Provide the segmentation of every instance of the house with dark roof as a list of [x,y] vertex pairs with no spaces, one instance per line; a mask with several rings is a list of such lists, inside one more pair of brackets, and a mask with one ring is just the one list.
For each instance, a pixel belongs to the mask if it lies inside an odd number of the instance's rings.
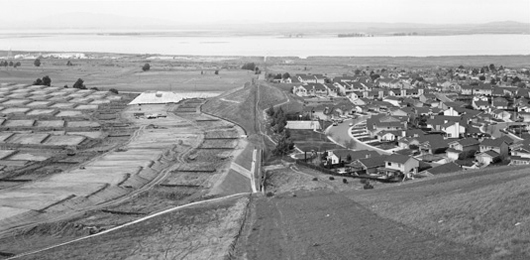
[[530,158],[530,140],[524,140],[517,143],[515,143],[510,146],[511,150],[510,153],[513,159],[514,156],[526,158]]
[[476,155],[475,157],[478,162],[483,165],[489,165],[493,163],[495,163],[501,160],[501,158],[500,154],[493,150],[489,150],[484,152],[483,152]]
[[456,172],[462,170],[461,166],[453,162],[451,162],[431,168],[421,172],[421,174],[434,175],[449,173]]
[[346,163],[350,163],[359,159],[364,159],[379,156],[378,152],[366,150],[354,151],[347,149],[338,149],[336,150],[331,150],[326,152],[328,152],[326,160],[326,162],[330,162],[332,165],[336,165],[341,163],[342,162]]
[[409,176],[414,175],[418,173],[419,161],[412,157],[404,155],[397,154],[393,154],[388,156],[385,160],[384,167],[379,168],[378,173],[384,174],[388,176],[403,175]]
[[378,156],[356,160],[355,166],[356,165],[357,165],[368,174],[373,174],[378,172],[378,168],[386,166],[385,165],[385,161],[388,156],[389,155],[380,155]]
[[499,155],[501,159],[503,159],[507,157],[509,152],[509,145],[507,141],[503,138],[492,139],[490,138],[486,138],[480,143],[479,147],[479,151],[480,153],[484,153],[488,151],[494,151]]
[[507,99],[503,97],[495,97],[497,98],[493,98],[491,106],[496,109],[508,109],[509,103]]
[[477,139],[469,137],[470,138],[466,138],[453,141],[448,143],[449,148],[446,150],[446,154],[448,158],[454,160],[458,160],[460,155],[461,154],[466,153],[466,155],[473,155],[479,150],[479,146],[480,142]]

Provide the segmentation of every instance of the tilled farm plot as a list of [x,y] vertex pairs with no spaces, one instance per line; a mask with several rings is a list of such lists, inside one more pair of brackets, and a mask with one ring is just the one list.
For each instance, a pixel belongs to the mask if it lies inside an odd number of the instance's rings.
[[256,200],[254,216],[249,227],[253,230],[241,246],[242,254],[246,255],[248,259],[382,259],[479,259],[487,259],[488,250],[451,242],[424,232],[381,217],[349,199],[339,194],[323,192],[297,192],[296,197],[289,195],[277,196],[270,198],[260,198]]
[[28,116],[53,116],[57,111],[54,109],[33,109],[25,114]]
[[229,130],[225,131],[219,130],[215,130],[213,131],[209,131],[205,132],[205,139],[235,139],[240,137],[239,133],[237,131]]
[[42,144],[48,145],[61,146],[65,145],[66,146],[76,146],[82,143],[86,138],[87,137],[81,136],[68,135],[64,135],[58,136],[60,135],[54,136],[53,135],[46,139],[46,141]]
[[43,128],[63,128],[65,125],[65,121],[63,120],[38,120],[35,125],[36,127]]
[[92,132],[86,131],[82,131],[84,132],[67,132],[64,134],[69,135],[73,135],[82,136],[94,139],[96,139],[104,137],[104,132],[100,131],[90,131]]
[[9,107],[0,111],[0,114],[24,114],[30,110],[30,108],[14,107]]
[[66,123],[66,127],[77,128],[84,128],[99,127],[100,125],[99,123],[91,121],[69,121]]
[[26,105],[26,106],[31,107],[47,107],[53,102],[47,101],[33,101],[27,104]]
[[[19,259],[131,259],[135,258],[144,259],[161,259],[167,257],[171,259],[222,259],[228,254],[230,247],[239,231],[239,227],[244,218],[248,201],[248,197],[236,197],[224,201],[212,202],[185,208],[146,220],[119,230],[49,250],[36,254],[23,257]],[[76,224],[62,223],[56,223],[42,226],[42,230],[52,234],[51,239],[58,240],[62,237],[83,233],[83,228],[97,225],[100,219],[109,222],[121,219],[132,219],[127,215],[114,215],[110,213],[98,213],[95,217],[97,221],[89,221],[79,220]],[[16,253],[21,252],[12,248],[21,248],[25,244],[34,241],[39,244],[38,228],[29,232],[25,239],[5,240],[0,240],[0,251]]]
[[6,106],[22,106],[31,102],[31,100],[27,99],[10,99],[1,103],[3,104],[1,105]]
[[16,133],[7,140],[7,143],[22,144],[41,144],[45,139],[49,137],[49,134],[41,134],[37,133],[27,134]]
[[35,120],[25,119],[15,120],[12,119],[8,120],[2,124],[2,127],[30,127],[34,126],[35,122]]
[[54,116],[59,117],[74,117],[79,116],[84,114],[80,111],[72,110],[62,110]]
[[210,139],[208,140],[204,140],[204,142],[200,145],[199,149],[234,149],[238,146],[238,141],[236,140],[228,139],[222,140],[214,139]]

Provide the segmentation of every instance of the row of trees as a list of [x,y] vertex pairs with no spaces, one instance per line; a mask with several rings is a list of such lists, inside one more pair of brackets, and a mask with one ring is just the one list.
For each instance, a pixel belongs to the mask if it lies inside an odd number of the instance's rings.
[[49,76],[45,76],[41,79],[42,78],[37,78],[33,83],[33,85],[40,85],[51,86],[51,82],[52,82],[51,78]]
[[22,65],[21,64],[19,61],[15,63],[13,61],[9,61],[9,62],[4,60],[2,61],[0,61],[0,66],[7,67],[9,66],[12,67],[16,68]]
[[294,148],[294,143],[291,138],[291,134],[289,129],[285,128],[287,124],[287,117],[285,113],[281,107],[278,109],[276,111],[272,105],[267,111],[267,115],[271,118],[271,127],[275,133],[280,135],[278,142],[274,150],[273,149],[273,154],[280,156],[286,155],[291,152]]
[[246,70],[250,70],[255,72],[255,74],[260,74],[261,72],[259,68],[260,67],[257,67],[255,63],[251,62],[249,63],[245,63],[241,68],[241,69]]

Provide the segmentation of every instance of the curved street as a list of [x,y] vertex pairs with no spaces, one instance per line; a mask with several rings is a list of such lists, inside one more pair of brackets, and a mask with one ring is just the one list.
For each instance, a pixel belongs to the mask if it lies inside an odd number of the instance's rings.
[[351,127],[349,124],[351,123],[356,124],[369,118],[369,116],[360,116],[355,119],[348,119],[343,121],[345,122],[340,123],[336,126],[332,126],[326,129],[326,135],[338,144],[344,147],[355,150],[372,150],[377,152],[381,154],[381,150],[367,145],[352,138],[350,136],[348,132]]

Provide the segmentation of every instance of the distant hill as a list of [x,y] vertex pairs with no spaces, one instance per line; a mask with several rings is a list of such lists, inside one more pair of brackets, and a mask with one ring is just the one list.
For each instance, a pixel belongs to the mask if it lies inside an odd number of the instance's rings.
[[127,31],[185,30],[190,30],[202,33],[206,31],[234,35],[277,35],[305,37],[315,35],[330,35],[363,33],[373,35],[405,35],[409,34],[428,35],[482,34],[530,34],[530,24],[510,21],[495,22],[480,24],[433,24],[411,23],[359,23],[345,22],[311,23],[306,22],[294,23],[275,23],[255,21],[226,21],[217,23],[201,24],[194,24],[171,21],[160,19],[154,19],[103,14],[83,13],[68,13],[60,15],[56,15],[24,22],[0,22],[0,29],[63,30],[67,29],[84,30]]

